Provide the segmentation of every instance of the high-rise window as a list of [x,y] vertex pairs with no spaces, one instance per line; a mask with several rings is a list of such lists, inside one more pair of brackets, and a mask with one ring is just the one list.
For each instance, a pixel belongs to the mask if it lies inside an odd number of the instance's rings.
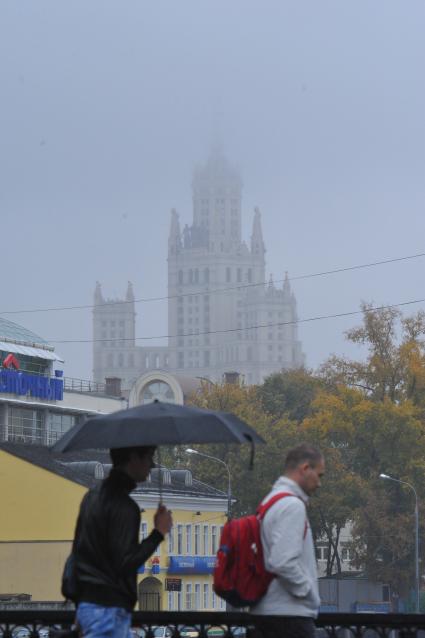
[[192,552],[192,526],[193,525],[190,524],[186,525],[186,554],[190,555]]
[[183,525],[179,524],[178,526],[177,524],[177,553],[178,555],[182,555],[183,551]]
[[186,610],[191,610],[192,608],[192,585],[191,583],[187,583],[186,586]]
[[[66,414],[60,413],[49,413],[48,440],[48,444],[52,444],[55,442],[76,423],[76,419],[75,415]],[[10,408],[11,413],[16,413],[16,408]],[[9,418],[10,421],[10,415]]]
[[148,537],[148,530],[147,523],[143,521],[143,522],[140,523],[139,532],[139,541],[141,541]]
[[201,606],[201,591],[200,584],[198,583],[196,584],[195,585],[195,592],[194,609],[196,610],[200,610]]
[[203,586],[203,609],[209,609],[209,585],[206,583],[204,583]]
[[203,525],[203,554],[208,556],[209,552],[209,532],[208,525]]
[[169,533],[168,538],[168,553],[171,554],[174,552],[174,527],[172,527]]
[[200,554],[200,526],[198,523],[194,528],[194,552],[195,556]]
[[217,552],[217,527],[216,525],[212,525],[211,530],[211,546],[212,544],[211,552],[214,556]]

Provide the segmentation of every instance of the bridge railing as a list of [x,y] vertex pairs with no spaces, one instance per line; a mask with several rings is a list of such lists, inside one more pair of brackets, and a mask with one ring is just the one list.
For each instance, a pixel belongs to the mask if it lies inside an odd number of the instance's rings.
[[[133,613],[132,630],[132,638],[262,638],[261,617],[256,617],[247,613],[227,612],[181,612],[137,612]],[[425,614],[384,614],[362,613],[353,614],[337,613],[322,613],[316,621],[317,633],[320,638],[425,638]],[[74,620],[74,611],[69,609],[0,609],[0,638],[56,638],[64,630],[72,628]]]

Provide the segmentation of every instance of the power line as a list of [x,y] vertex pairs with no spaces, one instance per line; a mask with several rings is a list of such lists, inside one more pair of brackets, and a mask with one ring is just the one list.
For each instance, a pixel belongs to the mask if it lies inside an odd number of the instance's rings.
[[259,324],[245,327],[201,332],[184,333],[175,335],[161,335],[146,337],[124,338],[85,339],[77,340],[46,340],[52,344],[83,343],[113,342],[134,341],[143,341],[167,339],[186,337],[195,337],[216,334],[232,333],[255,329],[279,327],[298,324],[314,322],[324,320],[358,315],[367,312],[371,312],[416,304],[425,302],[425,298],[403,302],[379,306],[366,309],[325,315],[320,315],[307,318],[275,323]]
[[[341,267],[334,269],[290,277],[287,280],[292,282],[305,279],[322,277],[335,274],[369,268],[404,261],[420,258],[425,256],[425,252],[411,255],[372,262],[368,263],[345,267]],[[215,294],[235,291],[258,287],[264,287],[268,285],[265,281],[260,283],[249,283],[231,287],[218,288],[210,290],[206,287],[193,292],[157,297],[139,298],[134,300],[134,303],[145,303],[170,300],[177,298],[192,297],[196,295],[207,294]],[[7,315],[35,313],[78,310],[92,310],[96,308],[110,307],[133,303],[133,301],[117,300],[94,305],[93,304],[66,306],[38,308],[16,310],[0,311],[0,315]],[[273,283],[283,283],[286,279],[276,279]]]

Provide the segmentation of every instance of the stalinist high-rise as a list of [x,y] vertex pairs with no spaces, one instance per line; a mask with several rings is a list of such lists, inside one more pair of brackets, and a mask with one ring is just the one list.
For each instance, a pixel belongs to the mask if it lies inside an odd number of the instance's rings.
[[[138,376],[149,369],[162,368],[175,373],[221,381],[225,372],[238,372],[248,384],[261,382],[267,375],[278,370],[301,367],[304,360],[295,322],[297,318],[296,302],[287,277],[281,286],[275,286],[271,280],[266,281],[265,264],[265,250],[259,209],[255,209],[249,245],[243,241],[241,223],[242,183],[239,175],[229,164],[219,148],[214,148],[205,165],[195,169],[192,183],[193,199],[193,219],[191,224],[182,226],[177,211],[172,211],[168,247],[168,333],[170,337],[168,347],[148,348],[125,342],[125,351],[120,355],[120,346],[95,344],[94,379],[100,381],[106,376],[121,376],[126,387]],[[110,332],[113,310],[102,304],[98,285],[96,292],[94,314],[94,338],[103,329],[104,338]],[[134,304],[124,304],[119,319],[122,325],[134,325]],[[122,313],[132,314],[127,319]],[[124,368],[117,365],[124,361]]]

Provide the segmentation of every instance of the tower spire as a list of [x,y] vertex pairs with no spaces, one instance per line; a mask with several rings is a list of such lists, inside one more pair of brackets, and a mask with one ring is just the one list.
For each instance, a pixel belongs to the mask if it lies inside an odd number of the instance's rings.
[[261,215],[260,211],[257,206],[254,213],[253,228],[251,238],[251,254],[264,257],[265,251],[266,253],[263,238],[261,220]]

